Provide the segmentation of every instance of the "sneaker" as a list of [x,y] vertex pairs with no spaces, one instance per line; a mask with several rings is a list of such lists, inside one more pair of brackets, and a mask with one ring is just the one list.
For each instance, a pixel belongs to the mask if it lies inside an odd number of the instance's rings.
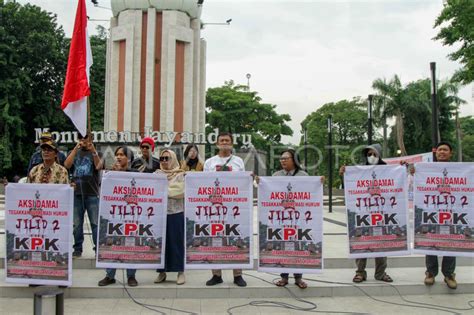
[[451,274],[453,275],[447,276],[444,279],[444,281],[450,289],[456,289],[457,287],[457,283],[455,279],[455,274]]
[[434,284],[435,282],[435,276],[432,274],[428,272],[425,272],[426,278],[425,276],[424,283],[425,285],[430,286]]
[[138,284],[138,283],[135,277],[131,276],[133,277],[129,277],[128,280],[128,286],[132,287],[136,287]]
[[106,276],[106,277],[98,282],[98,286],[107,286],[113,284],[117,283],[116,282],[116,280],[112,278],[110,278]]
[[220,276],[213,275],[213,277],[209,280],[206,282],[206,286],[213,286],[218,284],[223,283],[222,277]]
[[240,287],[246,287],[247,285],[246,281],[244,280],[242,276],[238,276],[234,277],[234,284],[235,284]]
[[181,285],[185,283],[185,279],[184,272],[178,272],[177,280],[176,283],[177,285]]
[[72,254],[72,257],[75,258],[80,258],[82,256],[82,252],[78,251],[74,251]]
[[165,281],[167,276],[165,272],[160,272],[155,281],[153,282],[156,283],[161,283]]

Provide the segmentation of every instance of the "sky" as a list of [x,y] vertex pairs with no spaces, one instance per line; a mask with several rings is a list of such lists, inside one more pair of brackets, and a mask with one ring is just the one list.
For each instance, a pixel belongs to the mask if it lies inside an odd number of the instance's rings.
[[[258,92],[263,102],[275,104],[277,113],[290,113],[292,120],[289,124],[295,134],[291,137],[283,137],[283,142],[299,143],[301,128],[300,123],[309,114],[328,102],[334,102],[359,96],[365,98],[374,92],[370,85],[377,78],[391,79],[395,73],[399,76],[403,84],[430,76],[429,62],[437,62],[437,78],[445,81],[461,66],[447,57],[456,47],[443,46],[441,42],[432,40],[439,30],[433,28],[435,19],[442,9],[443,0],[242,0],[238,1],[224,0],[205,0],[201,18],[204,23],[220,23],[232,18],[230,25],[205,25],[201,35],[207,41],[207,88],[221,86],[225,81],[232,80],[239,84],[247,84],[246,74],[250,73],[250,89]],[[56,14],[58,23],[63,26],[66,35],[71,36],[77,0],[18,0],[19,4],[30,2]],[[460,110],[460,116],[474,115],[474,83],[461,88],[459,96],[467,102]],[[88,15],[92,19],[109,19],[112,15],[111,10],[95,7],[87,0]],[[105,21],[91,21],[91,29],[99,24],[108,28],[109,23]],[[99,0],[99,6],[110,7],[110,0]]]

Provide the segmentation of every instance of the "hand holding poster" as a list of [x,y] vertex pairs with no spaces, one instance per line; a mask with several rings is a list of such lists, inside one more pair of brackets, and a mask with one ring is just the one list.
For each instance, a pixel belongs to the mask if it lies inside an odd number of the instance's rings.
[[323,191],[320,177],[260,177],[258,200],[259,226],[259,259],[258,270],[265,272],[310,273],[316,273],[321,272],[323,267],[322,250],[323,228]]
[[185,182],[186,248],[186,269],[224,269],[253,268],[252,247],[252,237],[253,200],[252,179],[249,172],[211,172],[197,173],[186,173]]
[[344,175],[345,191],[345,197],[348,220],[349,258],[355,258],[379,257],[409,254],[407,226],[408,220],[407,185],[407,175],[405,166],[384,166],[357,166],[347,167]]
[[473,209],[474,203],[474,163],[422,163],[416,164],[414,202],[415,207],[414,252],[431,255],[462,256],[474,257],[474,213]]
[[72,258],[71,254],[72,240],[73,189],[68,185],[52,184],[9,184],[6,188],[6,201],[5,205],[6,219],[6,255],[5,259],[6,271],[6,282],[40,285],[59,285],[72,286]]
[[97,267],[148,269],[162,268],[164,264],[164,253],[166,233],[167,197],[168,188],[166,176],[152,173],[121,172],[109,171],[102,177],[99,212]]

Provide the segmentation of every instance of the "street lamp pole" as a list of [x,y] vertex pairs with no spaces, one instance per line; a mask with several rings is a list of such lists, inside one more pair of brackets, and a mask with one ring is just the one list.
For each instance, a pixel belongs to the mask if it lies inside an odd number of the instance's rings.
[[308,159],[307,154],[307,127],[305,126],[303,130],[304,150],[305,170],[307,170],[307,163]]
[[250,91],[250,82],[251,74],[249,73],[246,74],[247,82],[247,91]]
[[437,94],[436,87],[436,62],[430,62],[431,78],[431,94],[432,116],[432,143],[433,161],[436,161],[436,156],[435,152],[436,150],[436,146],[439,141],[438,118]]
[[371,95],[368,95],[368,145],[371,145],[372,143],[372,136],[373,132],[372,125],[372,109],[373,95],[369,94]]
[[328,120],[328,185],[329,209],[329,213],[332,213],[332,195],[333,175],[332,154],[332,115],[329,115]]

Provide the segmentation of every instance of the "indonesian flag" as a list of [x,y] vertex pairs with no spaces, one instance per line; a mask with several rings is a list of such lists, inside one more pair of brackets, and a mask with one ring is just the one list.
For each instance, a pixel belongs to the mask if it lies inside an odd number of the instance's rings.
[[78,0],[78,4],[73,32],[70,47],[66,77],[61,107],[64,112],[71,120],[82,135],[86,135],[87,131],[87,98],[90,94],[89,75],[89,69],[92,64],[92,55],[87,28],[87,17],[85,0]]

